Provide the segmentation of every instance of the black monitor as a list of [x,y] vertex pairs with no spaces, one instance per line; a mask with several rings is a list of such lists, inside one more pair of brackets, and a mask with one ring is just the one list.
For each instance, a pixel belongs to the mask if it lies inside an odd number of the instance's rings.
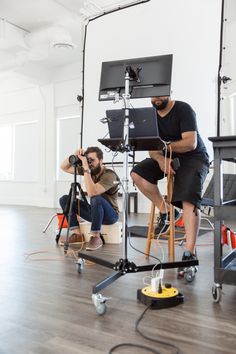
[[128,70],[130,78],[130,83],[129,85],[131,98],[141,98],[157,96],[170,96],[171,84],[172,61],[173,55],[169,54],[170,55],[165,55],[149,57],[131,59],[115,61],[103,62],[102,65],[99,95],[99,101],[113,100],[122,95],[125,91],[125,75]]

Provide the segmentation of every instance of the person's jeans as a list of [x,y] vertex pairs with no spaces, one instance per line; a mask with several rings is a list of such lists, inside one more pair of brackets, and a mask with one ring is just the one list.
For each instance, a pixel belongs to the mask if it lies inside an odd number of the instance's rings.
[[[106,199],[99,195],[100,196],[95,196],[90,198],[90,204],[85,200],[79,200],[79,211],[78,208],[78,200],[74,201],[72,205],[71,218],[70,223],[70,227],[74,227],[79,226],[78,220],[77,219],[77,215],[79,215],[84,219],[92,223],[91,226],[91,232],[100,232],[102,224],[109,225],[114,224],[118,220],[119,214],[115,211],[111,205]],[[68,220],[69,206],[69,195],[65,195],[60,198],[59,202],[64,213]]]

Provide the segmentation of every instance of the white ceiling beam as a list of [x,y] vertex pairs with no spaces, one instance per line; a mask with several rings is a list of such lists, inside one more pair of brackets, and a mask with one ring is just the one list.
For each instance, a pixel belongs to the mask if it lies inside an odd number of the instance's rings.
[[29,33],[28,32],[11,23],[6,20],[1,18],[0,21],[0,48],[3,49],[10,49],[8,48],[16,47],[27,48],[26,44],[24,40],[24,36]]

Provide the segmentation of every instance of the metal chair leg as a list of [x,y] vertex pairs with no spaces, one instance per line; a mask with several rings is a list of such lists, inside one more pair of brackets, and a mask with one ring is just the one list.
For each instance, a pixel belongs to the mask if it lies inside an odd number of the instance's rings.
[[55,217],[57,217],[57,213],[53,215],[48,222],[43,231],[43,233],[45,233],[52,222]]

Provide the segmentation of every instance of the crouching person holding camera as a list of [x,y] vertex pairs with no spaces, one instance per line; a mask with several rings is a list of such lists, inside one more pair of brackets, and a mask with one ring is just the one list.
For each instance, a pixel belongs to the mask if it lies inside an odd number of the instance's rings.
[[[88,147],[85,152],[82,148],[78,150],[69,158],[65,159],[61,165],[61,169],[65,172],[74,174],[74,163],[76,163],[76,174],[84,176],[84,183],[87,194],[90,199],[90,203],[86,200],[82,200],[76,199],[73,203],[70,226],[73,230],[73,234],[69,238],[68,243],[82,242],[79,228],[78,217],[79,216],[86,220],[91,222],[91,237],[86,249],[93,251],[103,246],[103,242],[100,236],[101,228],[102,224],[109,225],[117,222],[119,215],[118,205],[117,201],[118,197],[119,179],[115,172],[111,169],[107,169],[103,163],[103,153],[101,149],[97,147]],[[68,216],[68,205],[69,195],[63,195],[59,201],[65,215]]]

